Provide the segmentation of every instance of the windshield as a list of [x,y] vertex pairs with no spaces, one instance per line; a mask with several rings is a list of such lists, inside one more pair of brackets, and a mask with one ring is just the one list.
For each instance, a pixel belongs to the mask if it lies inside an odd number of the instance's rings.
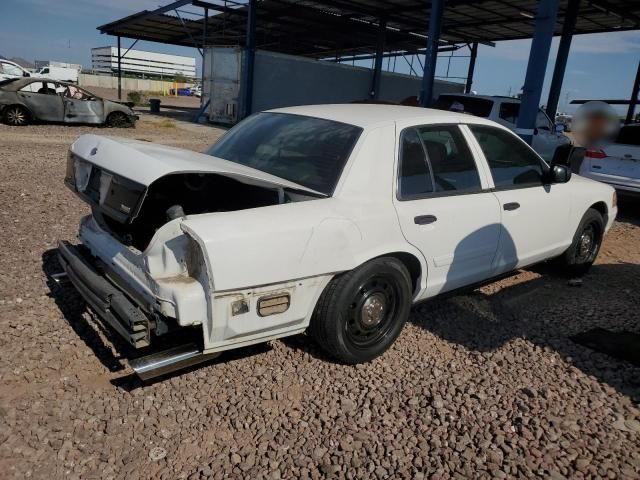
[[328,195],[332,194],[345,164],[354,146],[362,131],[359,127],[333,121],[291,114],[273,113],[259,113],[248,118],[232,129],[206,152],[210,155],[241,164],[279,177]]

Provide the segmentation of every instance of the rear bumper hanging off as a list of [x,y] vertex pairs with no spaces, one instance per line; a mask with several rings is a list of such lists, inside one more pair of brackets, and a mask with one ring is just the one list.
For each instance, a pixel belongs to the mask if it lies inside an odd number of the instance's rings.
[[150,345],[151,319],[139,308],[120,290],[100,273],[94,260],[66,241],[60,241],[58,247],[60,263],[73,285],[96,314],[107,323],[125,340],[135,348],[142,348]]

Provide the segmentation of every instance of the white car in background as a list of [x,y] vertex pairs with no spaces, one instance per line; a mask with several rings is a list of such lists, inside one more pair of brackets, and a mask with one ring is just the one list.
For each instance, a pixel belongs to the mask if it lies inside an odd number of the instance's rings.
[[[467,94],[441,94],[435,104],[435,108],[446,110],[462,110],[467,113],[492,120],[510,129],[515,131],[521,103],[519,99],[510,97],[490,96]],[[570,139],[564,134],[564,125],[556,125],[543,110],[539,108],[533,133],[532,148],[548,162],[552,160],[557,146],[571,143]]]
[[5,80],[25,77],[29,77],[32,75],[28,71],[19,65],[15,63],[5,59],[0,59],[0,81]]
[[188,332],[194,341],[130,362],[143,379],[226,350],[308,331],[330,356],[344,363],[366,362],[382,354],[398,337],[414,303],[461,288],[466,288],[538,262],[554,258],[565,273],[574,275],[586,272],[597,256],[604,234],[612,224],[617,211],[614,188],[575,175],[564,165],[550,166],[511,130],[486,119],[432,109],[365,104],[292,107],[255,114],[234,127],[203,154],[130,139],[83,135],[70,147],[65,184],[93,209],[79,224],[79,247],[62,240],[59,245],[59,259],[70,280],[97,314],[135,348],[144,348]]
[[640,124],[622,126],[615,141],[598,148],[587,150],[579,171],[580,175],[609,184],[621,194],[627,195],[640,196]]

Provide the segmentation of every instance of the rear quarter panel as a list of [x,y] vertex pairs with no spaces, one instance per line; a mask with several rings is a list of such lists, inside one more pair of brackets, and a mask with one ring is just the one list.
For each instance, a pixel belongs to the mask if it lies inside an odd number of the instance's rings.
[[240,211],[208,214],[190,217],[184,223],[185,227],[200,238],[210,265],[214,291],[223,291],[281,282],[325,274],[334,274],[352,269],[372,258],[392,252],[405,252],[413,254],[424,264],[423,256],[404,240],[392,202],[393,183],[395,124],[364,132],[346,167],[333,197]]

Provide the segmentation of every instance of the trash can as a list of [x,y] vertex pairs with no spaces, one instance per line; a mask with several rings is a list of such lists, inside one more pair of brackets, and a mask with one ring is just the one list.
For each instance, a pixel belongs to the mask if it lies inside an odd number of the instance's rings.
[[149,100],[150,108],[150,112],[155,113],[159,113],[160,111],[160,103],[161,103],[160,99],[151,99]]

